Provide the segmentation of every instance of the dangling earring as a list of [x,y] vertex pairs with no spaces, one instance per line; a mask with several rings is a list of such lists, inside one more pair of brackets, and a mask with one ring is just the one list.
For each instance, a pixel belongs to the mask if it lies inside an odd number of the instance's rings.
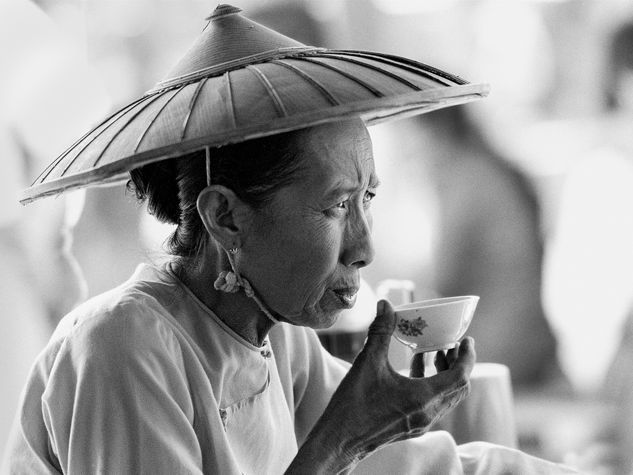
[[214,289],[229,293],[234,293],[238,291],[240,287],[244,289],[246,295],[255,301],[260,310],[275,324],[279,322],[266,307],[264,303],[258,298],[248,280],[240,276],[236,268],[234,257],[238,251],[238,247],[234,247],[227,250],[227,255],[231,268],[229,271],[221,271],[214,283]]
[[238,291],[240,287],[240,283],[238,277],[232,257],[236,255],[238,251],[238,247],[233,247],[228,250],[227,254],[231,266],[231,270],[226,271],[221,271],[214,283],[214,289],[229,293],[234,293]]

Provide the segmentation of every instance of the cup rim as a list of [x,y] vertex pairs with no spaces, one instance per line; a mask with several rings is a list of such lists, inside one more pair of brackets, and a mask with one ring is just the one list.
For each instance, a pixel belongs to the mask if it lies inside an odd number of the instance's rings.
[[422,300],[405,304],[402,304],[394,307],[394,311],[409,310],[420,308],[426,308],[465,302],[466,300],[476,304],[479,301],[480,297],[476,295],[465,295],[463,296],[453,296]]

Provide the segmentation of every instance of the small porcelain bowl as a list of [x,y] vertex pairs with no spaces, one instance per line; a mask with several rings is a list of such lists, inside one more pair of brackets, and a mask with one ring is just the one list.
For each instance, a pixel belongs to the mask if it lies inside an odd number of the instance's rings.
[[420,301],[398,306],[394,309],[396,317],[396,328],[394,334],[397,340],[410,347],[416,352],[426,352],[452,348],[464,335],[472,319],[476,307],[479,300],[479,296],[458,296]]

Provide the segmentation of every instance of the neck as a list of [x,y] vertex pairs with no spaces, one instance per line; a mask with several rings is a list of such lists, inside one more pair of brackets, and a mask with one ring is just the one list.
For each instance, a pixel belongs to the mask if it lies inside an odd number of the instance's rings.
[[173,269],[176,274],[191,291],[229,327],[247,341],[256,346],[261,346],[274,324],[260,309],[254,300],[248,297],[242,289],[234,293],[226,293],[215,289],[213,284],[219,273],[224,270],[230,270],[230,264],[223,252],[218,252],[215,259],[203,259],[203,264],[195,266],[174,265]]

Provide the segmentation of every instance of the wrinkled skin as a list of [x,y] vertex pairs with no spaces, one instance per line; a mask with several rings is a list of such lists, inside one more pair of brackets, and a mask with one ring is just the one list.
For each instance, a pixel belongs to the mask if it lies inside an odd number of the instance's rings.
[[421,435],[469,393],[469,377],[475,362],[474,340],[466,337],[456,349],[449,350],[446,354],[438,352],[435,363],[438,374],[425,378],[422,354],[416,355],[412,362],[411,377],[404,376],[395,371],[388,362],[388,348],[395,325],[395,317],[391,305],[384,300],[378,303],[377,316],[370,328],[365,346],[333,396],[329,404],[286,473],[345,473],[350,470],[363,458],[378,448],[393,442],[407,439]]
[[[360,271],[373,260],[371,201],[378,186],[370,137],[361,120],[352,120],[321,125],[295,133],[301,167],[291,183],[278,190],[263,209],[252,208],[225,186],[211,185],[201,192],[198,201],[198,210],[207,230],[219,245],[200,262],[198,274],[185,275],[185,281],[207,306],[220,315],[232,316],[226,323],[248,341],[259,346],[274,323],[245,294],[217,292],[208,284],[227,266],[221,249],[239,248],[235,258],[236,267],[259,294],[266,307],[284,323],[313,328],[326,328],[333,324],[342,310],[353,306],[359,286]],[[460,401],[468,393],[468,378],[475,360],[472,340],[466,338],[459,348],[440,355],[436,362],[439,374],[423,378],[423,360],[415,357],[410,378],[397,373],[388,363],[388,350],[395,324],[393,309],[387,302],[381,302],[365,345],[288,469],[287,473],[343,473],[380,446],[424,434],[431,425]]]

